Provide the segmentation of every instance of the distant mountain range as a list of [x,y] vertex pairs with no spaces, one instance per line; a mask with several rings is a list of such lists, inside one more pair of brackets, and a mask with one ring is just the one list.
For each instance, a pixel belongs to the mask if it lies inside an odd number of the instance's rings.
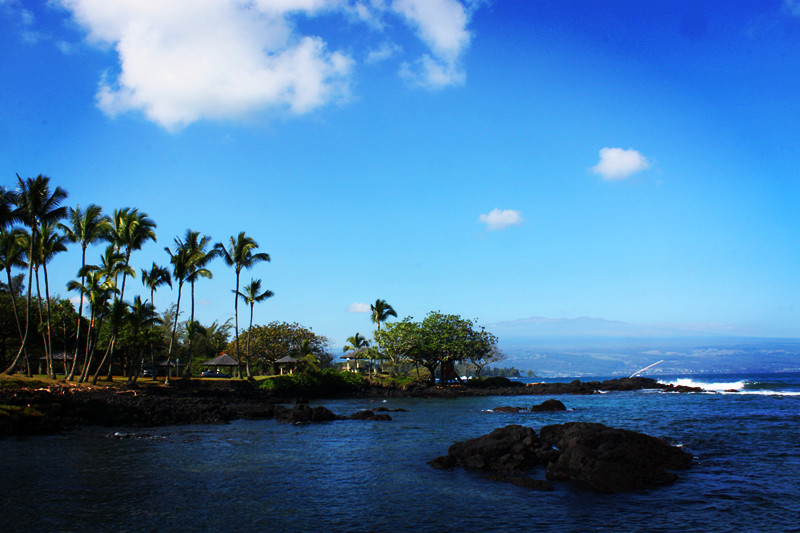
[[777,372],[800,371],[800,339],[775,339],[732,336],[730,328],[717,325],[687,326],[639,325],[596,318],[554,319],[539,317],[489,324],[486,328],[499,337],[500,347],[507,356],[507,360],[496,366],[514,366],[523,371],[532,370],[541,376],[601,376],[628,375],[659,361],[663,361],[647,371],[645,375],[674,374]]

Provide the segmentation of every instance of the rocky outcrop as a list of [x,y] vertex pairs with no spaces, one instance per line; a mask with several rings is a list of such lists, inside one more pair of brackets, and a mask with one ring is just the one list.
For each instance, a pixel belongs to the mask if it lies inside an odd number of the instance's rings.
[[542,404],[532,406],[531,409],[532,412],[550,412],[565,411],[566,409],[565,405],[561,401],[553,399],[549,399],[541,403]]
[[451,445],[446,456],[439,457],[428,463],[436,468],[449,469],[458,466],[482,472],[491,479],[504,481],[540,490],[552,489],[549,482],[532,478],[527,474],[538,467],[544,470],[548,481],[573,481],[599,492],[614,493],[644,489],[674,482],[678,476],[670,471],[689,468],[692,459],[690,454],[657,438],[628,430],[617,429],[594,423],[574,422],[543,427],[538,435],[532,428],[512,425],[497,429],[486,435]]

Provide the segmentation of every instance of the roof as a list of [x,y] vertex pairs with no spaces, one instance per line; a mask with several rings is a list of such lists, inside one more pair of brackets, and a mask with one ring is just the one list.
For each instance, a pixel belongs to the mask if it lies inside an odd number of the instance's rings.
[[356,359],[363,356],[367,352],[368,348],[364,347],[359,348],[359,349],[351,351],[347,353],[340,358],[344,359]]
[[201,366],[238,366],[238,362],[230,356],[224,353],[219,356],[203,363]]
[[296,363],[297,361],[298,360],[290,356],[285,356],[275,361],[275,363]]
[[[74,359],[73,355],[63,352],[57,352],[52,354],[53,360],[58,361],[62,361],[66,360],[71,361]],[[47,355],[43,355],[38,359],[43,361],[47,359]]]

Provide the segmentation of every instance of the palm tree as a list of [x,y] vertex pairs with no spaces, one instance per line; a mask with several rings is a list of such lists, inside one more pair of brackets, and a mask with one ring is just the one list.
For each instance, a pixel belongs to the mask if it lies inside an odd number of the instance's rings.
[[358,370],[358,357],[361,353],[363,351],[368,348],[370,344],[368,340],[362,336],[358,332],[353,336],[349,337],[346,341],[346,344],[343,349],[343,352],[353,352],[353,356],[356,361],[356,370]]
[[318,370],[319,366],[319,361],[315,354],[314,345],[307,339],[303,339],[300,344],[295,347],[294,352],[299,364],[304,372],[312,371],[313,372]]
[[[172,279],[168,270],[164,267],[160,267],[154,261],[149,271],[142,269],[141,271],[143,284],[150,289],[150,303],[154,306],[154,294],[156,289],[162,285],[169,285],[172,289]],[[157,381],[157,375],[155,371],[155,362],[153,341],[150,341],[150,357],[153,371],[152,374],[152,379]]]
[[[30,231],[30,238],[28,257],[32,258],[34,254],[33,247],[42,224],[54,224],[66,216],[67,208],[59,205],[67,196],[67,192],[57,186],[51,193],[49,182],[50,178],[40,175],[35,178],[28,178],[24,180],[17,174],[19,191],[16,195],[17,205],[12,216],[21,221]],[[21,356],[25,351],[30,323],[31,288],[33,276],[33,261],[29,261],[28,270],[28,285],[26,309],[26,324],[19,352],[9,368],[4,372],[8,374],[13,373]]]
[[[397,314],[393,308],[385,300],[377,299],[375,303],[370,305],[371,315],[371,320],[376,323],[378,332],[380,332],[381,323],[386,321],[390,317],[397,317]],[[380,355],[381,349],[380,345],[378,345],[378,352]]]
[[15,213],[15,208],[17,201],[17,195],[12,191],[7,190],[3,187],[0,187],[0,231],[4,230],[7,227],[18,220],[18,217]]
[[4,231],[0,230],[0,265],[6,272],[8,283],[9,292],[11,296],[12,306],[15,320],[20,340],[22,342],[23,334],[18,314],[16,298],[17,295],[11,273],[14,268],[20,268],[27,265],[24,259],[25,251],[25,246],[22,244],[24,240],[24,231],[15,229],[8,231]]
[[[40,228],[35,248],[35,253],[34,260],[36,264],[37,292],[39,292],[38,277],[38,267],[42,266],[45,286],[45,319],[46,323],[45,352],[47,363],[48,374],[52,379],[56,379],[55,368],[52,357],[52,333],[48,274],[47,271],[47,265],[57,253],[68,250],[64,243],[67,239],[66,236],[56,231],[56,226],[52,224],[43,224]],[[41,296],[38,303],[41,309]]]
[[[156,241],[155,229],[157,224],[149,218],[147,214],[134,208],[124,208],[115,211],[112,220],[111,240],[117,251],[123,254],[125,267],[129,267],[131,254],[135,250],[139,250],[149,240]],[[110,355],[107,378],[110,382],[113,378],[112,373],[116,341],[119,329],[121,323],[114,323],[110,344]],[[122,272],[123,277],[120,291],[116,299],[123,301],[127,275],[135,276],[135,271],[129,268]]]
[[[199,232],[187,230],[184,243],[187,249],[187,253],[189,258],[189,271],[187,279],[191,286],[191,290],[190,323],[194,324],[194,310],[195,306],[194,289],[195,283],[200,277],[211,279],[213,275],[210,270],[206,268],[208,264],[218,253],[216,247],[208,251],[206,249],[211,240],[209,236],[200,236]],[[189,377],[191,370],[191,366],[193,354],[193,340],[196,329],[190,329],[188,338],[189,348],[188,361],[185,368],[184,377]]]
[[103,272],[95,265],[86,265],[79,273],[83,281],[80,283],[74,280],[70,281],[66,287],[70,290],[78,290],[86,297],[90,310],[90,318],[87,330],[86,352],[85,353],[79,382],[83,382],[88,376],[88,372],[92,362],[96,340],[91,333],[99,328],[100,318],[105,315],[110,298],[117,290],[113,279],[106,278]]
[[164,248],[170,256],[170,260],[173,270],[172,274],[173,280],[178,281],[178,296],[171,337],[168,350],[166,378],[165,385],[169,385],[170,381],[170,367],[180,311],[180,306],[182,287],[190,273],[190,259],[187,248],[182,240],[176,237],[175,240],[175,248],[174,252],[167,247]]
[[261,279],[251,279],[250,283],[244,287],[244,293],[237,292],[237,296],[243,300],[250,306],[250,317],[246,349],[246,369],[248,380],[252,377],[251,373],[250,358],[250,339],[252,330],[254,305],[275,295],[271,290],[267,290],[259,294],[261,287]]
[[[69,209],[68,224],[61,224],[67,238],[71,241],[81,245],[81,272],[86,265],[86,252],[88,245],[110,238],[111,222],[110,217],[102,215],[102,208],[94,204],[90,204],[83,212],[79,205],[74,209]],[[73,380],[78,358],[82,314],[85,293],[81,292],[79,301],[78,324],[76,335],[76,348],[72,366],[67,379]],[[82,276],[81,284],[85,283]]]
[[[146,301],[142,302],[141,297],[137,295],[129,307],[128,313],[126,319],[132,328],[133,336],[133,342],[136,353],[135,357],[130,358],[132,363],[128,373],[129,381],[136,381],[141,370],[141,363],[143,360],[143,348],[147,341],[146,339],[141,339],[142,332],[147,330],[160,323],[160,319],[152,303]],[[137,367],[135,372],[133,366]]]
[[241,270],[244,268],[248,269],[258,262],[263,261],[270,262],[270,256],[266,253],[252,253],[258,246],[255,240],[250,237],[246,236],[245,232],[240,232],[236,238],[230,236],[230,246],[226,249],[223,243],[217,243],[215,247],[220,255],[228,266],[233,266],[236,274],[236,286],[234,291],[235,297],[235,330],[236,352],[238,367],[238,376],[241,377],[241,361],[239,345],[238,314],[239,287]]
[[144,286],[150,289],[150,303],[154,306],[154,294],[158,287],[166,284],[172,287],[172,280],[169,272],[165,267],[161,267],[154,262],[153,263],[149,271],[144,269],[141,270],[142,282]]

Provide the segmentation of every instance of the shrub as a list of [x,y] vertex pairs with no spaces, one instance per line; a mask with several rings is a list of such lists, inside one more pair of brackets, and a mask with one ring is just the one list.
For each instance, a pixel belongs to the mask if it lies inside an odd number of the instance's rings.
[[364,381],[360,375],[352,372],[341,372],[331,369],[326,369],[319,371],[310,371],[289,375],[276,376],[266,379],[260,384],[260,388],[281,394],[304,395],[317,396],[345,394],[354,392],[363,385]]

